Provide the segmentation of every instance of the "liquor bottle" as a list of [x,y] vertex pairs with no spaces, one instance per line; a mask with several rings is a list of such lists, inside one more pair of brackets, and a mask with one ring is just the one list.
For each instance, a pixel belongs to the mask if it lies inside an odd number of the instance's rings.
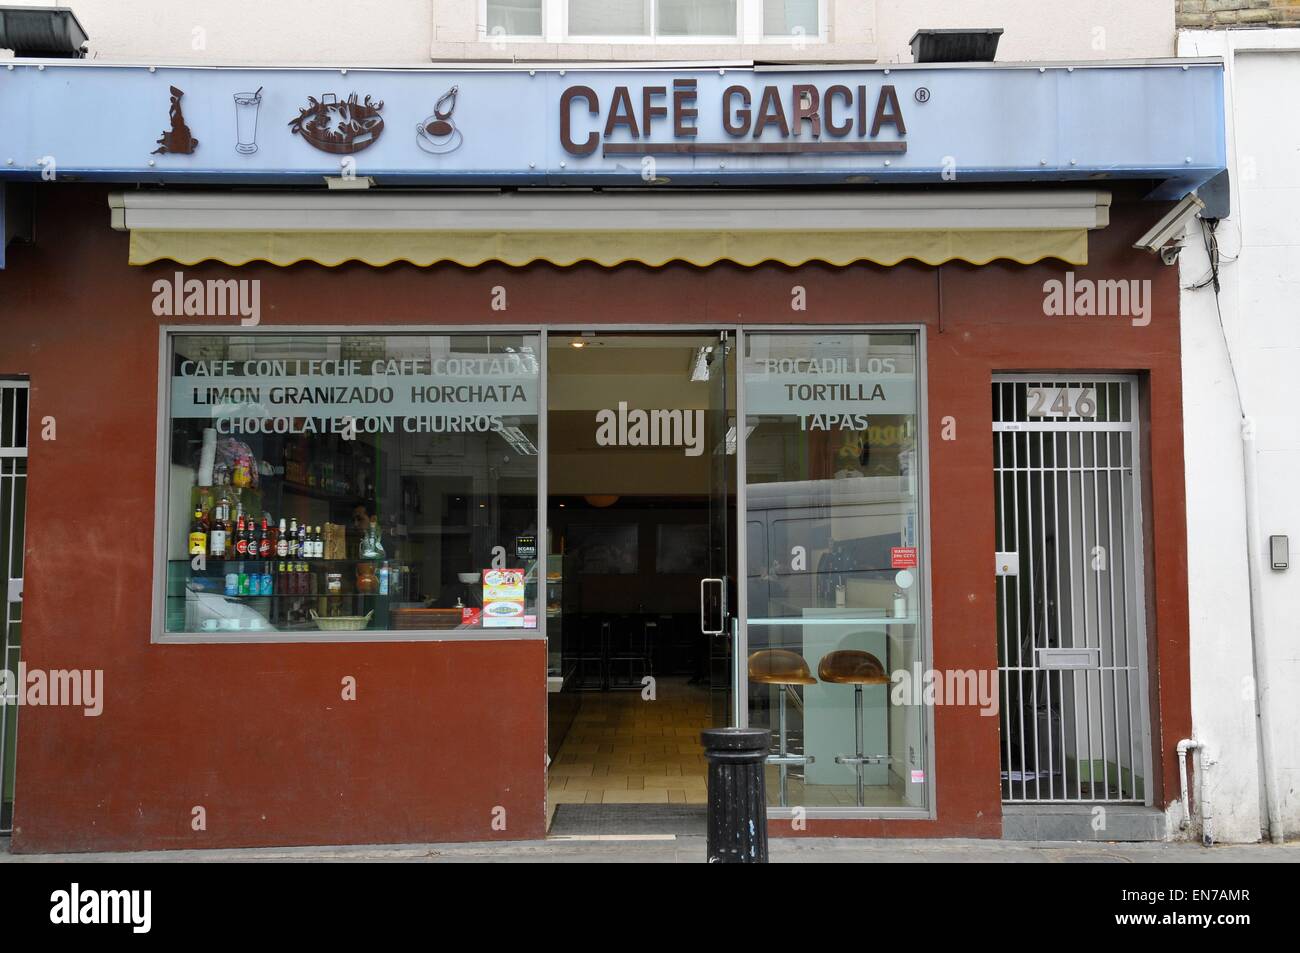
[[245,559],[247,546],[245,535],[245,523],[242,514],[237,517],[236,529],[233,544],[233,551],[232,556],[236,559]]
[[304,559],[309,558],[310,553],[307,547],[307,524],[304,523],[298,527],[298,553],[300,557]]
[[195,508],[194,515],[189,534],[188,551],[191,556],[198,555],[207,555],[208,549],[208,534],[205,528],[203,514],[201,509]]
[[284,557],[288,555],[288,542],[286,538],[286,525],[284,517],[279,520],[278,535],[276,543],[276,555],[279,557]]
[[209,554],[214,558],[222,559],[226,558],[228,530],[227,524],[221,514],[221,504],[217,505],[209,530]]
[[235,540],[233,533],[233,519],[232,506],[229,493],[223,490],[218,503],[218,518],[221,526],[223,541],[223,551],[225,558],[232,558],[234,554]]
[[310,549],[312,557],[318,559],[323,557],[323,543],[320,532],[320,526],[317,524],[310,538]]
[[261,533],[259,541],[259,548],[258,552],[259,558],[264,560],[269,559],[272,553],[272,541],[267,519],[263,518],[261,525]]
[[287,555],[293,558],[297,558],[299,554],[298,547],[298,524],[295,516],[290,523],[287,544]]

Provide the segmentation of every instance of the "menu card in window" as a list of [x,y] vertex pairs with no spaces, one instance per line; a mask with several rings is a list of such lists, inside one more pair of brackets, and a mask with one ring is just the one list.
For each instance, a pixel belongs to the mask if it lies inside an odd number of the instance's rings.
[[483,570],[483,608],[482,627],[523,627],[525,623],[525,570],[521,569]]

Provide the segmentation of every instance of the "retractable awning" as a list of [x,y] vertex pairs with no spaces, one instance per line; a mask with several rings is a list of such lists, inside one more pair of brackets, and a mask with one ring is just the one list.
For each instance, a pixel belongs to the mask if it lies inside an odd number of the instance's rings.
[[112,227],[131,231],[130,264],[139,265],[168,260],[187,265],[212,260],[235,266],[259,260],[282,266],[309,260],[330,267],[353,261],[380,267],[400,260],[423,266],[445,261],[471,267],[493,260],[517,266],[539,261],[565,266],[588,260],[606,267],[634,261],[652,267],[679,260],[701,267],[725,260],[748,266],[770,260],[793,266],[817,260],[838,266],[863,261],[889,266],[910,259],[933,265],[956,260],[978,265],[1001,259],[1026,264],[1054,258],[1073,265],[1087,264],[1087,231],[1108,225],[1110,193],[1096,190],[956,190],[926,192],[791,191],[787,192],[547,191],[400,192],[356,190],[324,192],[148,191],[111,194]]

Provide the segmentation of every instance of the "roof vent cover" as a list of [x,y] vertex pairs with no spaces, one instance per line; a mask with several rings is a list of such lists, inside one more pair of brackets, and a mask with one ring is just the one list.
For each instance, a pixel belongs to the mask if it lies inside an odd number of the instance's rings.
[[16,57],[43,58],[84,58],[88,37],[72,10],[47,7],[24,7],[0,6],[0,48],[12,49]]
[[1004,31],[1000,28],[962,28],[958,29],[924,29],[916,31],[909,41],[915,63],[925,63],[993,62],[1000,38]]

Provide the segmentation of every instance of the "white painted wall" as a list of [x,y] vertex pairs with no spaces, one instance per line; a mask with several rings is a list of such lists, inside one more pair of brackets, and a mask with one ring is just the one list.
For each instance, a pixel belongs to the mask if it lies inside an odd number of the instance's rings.
[[426,64],[433,30],[433,4],[428,0],[70,0],[53,4],[48,0],[4,0],[8,5],[35,6],[56,5],[72,9],[91,38],[90,55],[102,61],[283,65],[338,64]]
[[[785,40],[764,40],[751,29],[748,43],[577,44],[560,42],[494,43],[485,34],[481,0],[74,0],[57,3],[73,9],[91,37],[91,56],[108,61],[282,65],[414,65],[436,60],[633,60],[756,60],[868,62],[911,62],[908,39],[920,27],[999,26],[1004,28],[998,60],[1087,60],[1167,56],[1173,54],[1173,0],[1101,0],[1072,4],[1025,0],[987,0],[978,4],[945,0],[824,0],[825,36],[798,46]],[[55,0],[5,0],[14,5],[49,6]],[[760,10],[762,0],[738,0],[743,9]]]
[[[1300,356],[1300,133],[1286,96],[1300,86],[1300,29],[1181,33],[1177,44],[1180,56],[1225,56],[1232,213],[1219,227],[1221,256],[1237,260],[1222,265],[1222,332],[1212,289],[1182,292],[1184,417],[1187,472],[1193,723],[1196,736],[1207,745],[1207,796],[1217,841],[1255,841],[1264,826],[1254,698],[1243,474],[1243,436],[1229,364],[1229,348],[1248,422],[1244,450],[1254,456],[1258,473],[1261,607],[1271,688],[1264,696],[1269,704],[1283,824],[1288,835],[1300,832],[1300,701],[1300,565],[1281,573],[1268,570],[1265,547],[1270,534],[1287,534],[1300,551],[1300,416],[1292,389]],[[1209,264],[1197,229],[1191,233],[1180,261],[1184,289],[1204,277]]]
[[986,0],[976,3],[947,0],[876,0],[878,45],[881,62],[912,62],[908,41],[917,28],[1003,27],[997,57],[998,61],[1129,59],[1174,56],[1174,4],[1169,0],[1093,0],[1083,3],[1054,2],[1050,0]]

